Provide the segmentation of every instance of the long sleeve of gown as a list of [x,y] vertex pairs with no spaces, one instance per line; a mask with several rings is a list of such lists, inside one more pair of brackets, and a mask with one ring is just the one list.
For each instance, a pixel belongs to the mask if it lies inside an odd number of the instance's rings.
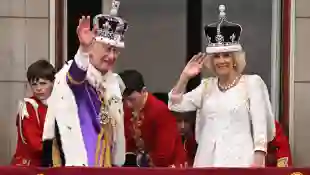
[[79,85],[83,83],[86,77],[86,75],[89,64],[88,54],[86,53],[84,53],[80,50],[78,50],[71,65],[67,74],[67,81],[69,85]]
[[201,107],[202,94],[204,90],[202,89],[206,88],[207,84],[207,80],[202,80],[201,84],[193,90],[187,93],[183,94],[174,94],[172,89],[168,95],[168,108],[172,111],[181,112],[194,111]]
[[113,142],[111,154],[112,156],[112,162],[113,166],[122,166],[125,162],[126,143],[124,127],[124,110],[122,100],[122,96],[120,90],[120,88],[117,83],[114,87],[114,89],[110,89],[107,93],[112,93],[114,94],[112,98],[110,98],[115,100],[108,100],[107,103],[110,104],[109,107],[109,115],[115,119],[116,124],[112,131],[113,133]]
[[274,128],[274,117],[271,111],[271,106],[269,98],[268,90],[263,80],[258,75],[254,75],[250,77],[248,90],[249,96],[249,101],[250,105],[249,107],[252,123],[252,128],[254,143],[254,150],[256,151],[260,151],[267,152],[267,147],[269,130],[273,128]]

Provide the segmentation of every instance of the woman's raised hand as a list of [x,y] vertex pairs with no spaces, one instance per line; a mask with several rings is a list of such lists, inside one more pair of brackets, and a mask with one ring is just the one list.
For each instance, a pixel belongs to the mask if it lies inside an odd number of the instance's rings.
[[191,58],[191,59],[187,64],[183,70],[181,76],[186,78],[189,79],[199,74],[201,71],[203,67],[203,64],[205,56],[206,56],[205,53],[199,53],[195,55]]

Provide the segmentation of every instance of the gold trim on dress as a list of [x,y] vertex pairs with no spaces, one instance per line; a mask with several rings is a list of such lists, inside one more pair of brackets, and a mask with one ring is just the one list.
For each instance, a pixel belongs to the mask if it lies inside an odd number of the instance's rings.
[[67,76],[67,77],[70,83],[73,84],[78,85],[84,83],[85,79],[81,81],[78,81],[74,80],[74,79],[70,74],[68,71]]
[[109,114],[104,115],[106,107],[107,107],[103,95],[103,93],[99,93],[98,96],[101,102],[100,113],[99,112],[100,119],[101,129],[97,139],[96,151],[95,156],[96,160],[95,161],[95,165],[101,167],[112,167],[111,147],[112,146],[113,128],[111,127],[115,127],[113,124],[112,119],[107,116],[105,116]]

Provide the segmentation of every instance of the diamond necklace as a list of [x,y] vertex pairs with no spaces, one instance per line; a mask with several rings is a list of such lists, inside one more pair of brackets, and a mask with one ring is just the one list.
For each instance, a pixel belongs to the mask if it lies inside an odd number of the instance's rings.
[[218,82],[218,86],[221,91],[226,91],[236,85],[238,81],[242,75],[237,75],[239,76],[236,76],[232,83],[229,84],[224,86],[220,84],[219,80]]

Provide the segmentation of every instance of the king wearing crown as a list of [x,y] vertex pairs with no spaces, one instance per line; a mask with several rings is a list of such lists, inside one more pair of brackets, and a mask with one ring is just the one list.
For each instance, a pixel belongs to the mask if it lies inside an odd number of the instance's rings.
[[44,166],[94,166],[103,167],[122,166],[125,160],[125,141],[123,115],[122,92],[123,88],[119,76],[111,71],[120,53],[119,49],[124,48],[124,34],[127,29],[127,22],[116,15],[120,4],[114,0],[110,14],[101,14],[94,17],[93,30],[90,30],[90,17],[82,17],[77,28],[77,34],[80,42],[80,46],[73,60],[68,62],[56,75],[54,89],[48,101],[48,110],[43,135],[43,149],[44,155],[42,161]]

